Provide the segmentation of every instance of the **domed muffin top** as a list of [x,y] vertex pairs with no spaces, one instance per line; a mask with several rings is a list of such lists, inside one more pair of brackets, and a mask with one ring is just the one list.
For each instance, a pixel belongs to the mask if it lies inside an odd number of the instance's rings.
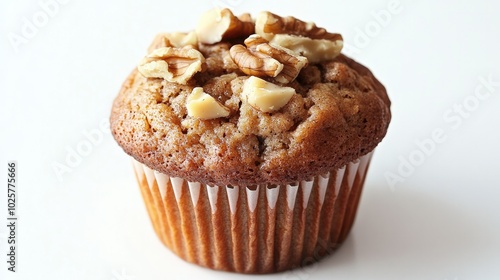
[[342,46],[342,37],[310,23],[290,17],[283,18],[269,12],[262,12],[254,19],[247,13],[236,18],[229,9],[215,9],[203,15],[195,31],[186,33],[162,33],[157,36],[149,49],[149,53],[127,79],[113,105],[111,116],[111,128],[114,138],[127,153],[151,168],[169,175],[207,184],[244,186],[291,183],[307,179],[340,167],[373,150],[385,135],[390,121],[390,103],[384,87],[368,69],[340,53]]

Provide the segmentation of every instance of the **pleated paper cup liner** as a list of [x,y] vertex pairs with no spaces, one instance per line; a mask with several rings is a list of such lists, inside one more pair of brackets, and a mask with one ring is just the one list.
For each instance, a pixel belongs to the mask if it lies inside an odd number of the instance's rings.
[[134,168],[149,215],[155,231],[163,243],[176,254],[186,261],[213,269],[244,273],[272,273],[304,266],[316,261],[333,252],[345,239],[353,224],[366,174],[372,154],[372,152],[337,170],[333,170],[310,179],[292,184],[276,185],[262,185],[246,187],[207,185],[169,176],[154,170],[134,160]]

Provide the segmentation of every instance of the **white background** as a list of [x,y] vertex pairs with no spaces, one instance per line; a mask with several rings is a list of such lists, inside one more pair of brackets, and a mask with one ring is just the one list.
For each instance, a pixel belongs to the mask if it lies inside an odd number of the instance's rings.
[[[271,4],[237,0],[201,1],[88,1],[66,0],[44,9],[39,1],[0,1],[1,34],[0,41],[0,145],[0,219],[0,279],[95,279],[99,280],[190,279],[424,279],[440,280],[500,279],[500,190],[499,186],[500,128],[500,5],[495,1],[417,1],[401,0],[393,5],[390,0],[370,1],[299,1],[275,1]],[[116,144],[107,130],[99,127],[108,118],[112,101],[126,76],[143,56],[154,34],[166,31],[186,31],[194,28],[200,13],[215,6],[230,6],[237,13],[269,10],[281,15],[292,15],[305,20],[313,20],[330,31],[342,33],[348,46],[346,52],[370,68],[386,86],[393,102],[393,119],[388,134],[375,153],[355,226],[348,240],[333,256],[302,270],[272,275],[250,276],[216,272],[185,263],[162,246],[150,225],[128,158]],[[18,273],[6,272],[6,177],[8,160],[18,160]],[[72,153],[88,141],[86,134],[94,134],[95,140],[77,160]],[[58,164],[68,166],[64,173],[53,171]],[[481,79],[494,81],[488,89]],[[432,140],[432,134],[441,133],[440,138]],[[389,173],[397,181],[386,180]]]

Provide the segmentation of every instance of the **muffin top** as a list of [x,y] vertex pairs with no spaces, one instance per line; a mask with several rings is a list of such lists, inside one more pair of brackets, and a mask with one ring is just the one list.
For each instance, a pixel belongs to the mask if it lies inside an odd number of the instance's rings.
[[215,9],[203,15],[195,31],[184,33],[163,33],[158,35],[149,48],[149,53],[127,78],[113,104],[111,115],[111,128],[113,136],[126,153],[153,169],[169,175],[207,184],[245,186],[292,183],[339,168],[373,150],[385,135],[391,118],[390,103],[384,87],[367,68],[340,53],[342,46],[342,37],[310,23],[290,17],[280,17],[269,12],[262,12],[255,19],[246,13],[236,18],[229,9]]

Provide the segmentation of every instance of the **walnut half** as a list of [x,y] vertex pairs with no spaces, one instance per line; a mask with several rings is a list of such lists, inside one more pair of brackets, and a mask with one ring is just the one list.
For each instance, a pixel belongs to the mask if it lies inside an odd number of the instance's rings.
[[205,60],[204,56],[198,50],[194,49],[190,46],[187,46],[182,48],[166,47],[158,48],[145,57],[138,65],[138,71],[144,76],[150,78],[162,78],[170,82],[174,82],[182,84],[186,84],[192,77],[196,73],[202,70],[202,66]]
[[267,76],[276,78],[274,79],[281,83],[288,83],[292,81],[296,78],[300,71],[308,62],[306,58],[297,54],[292,51],[277,45],[269,44],[267,40],[256,34],[254,34],[244,41],[246,47],[242,45],[234,45],[230,50],[230,55],[233,60],[245,74],[263,77]]
[[255,27],[255,32],[272,43],[277,44],[281,46],[292,50],[303,55],[308,58],[309,62],[314,63],[335,58],[340,52],[343,46],[343,40],[341,35],[336,33],[329,33],[323,28],[317,27],[314,23],[302,21],[293,17],[281,17],[275,14],[266,11],[260,13],[256,20]]

